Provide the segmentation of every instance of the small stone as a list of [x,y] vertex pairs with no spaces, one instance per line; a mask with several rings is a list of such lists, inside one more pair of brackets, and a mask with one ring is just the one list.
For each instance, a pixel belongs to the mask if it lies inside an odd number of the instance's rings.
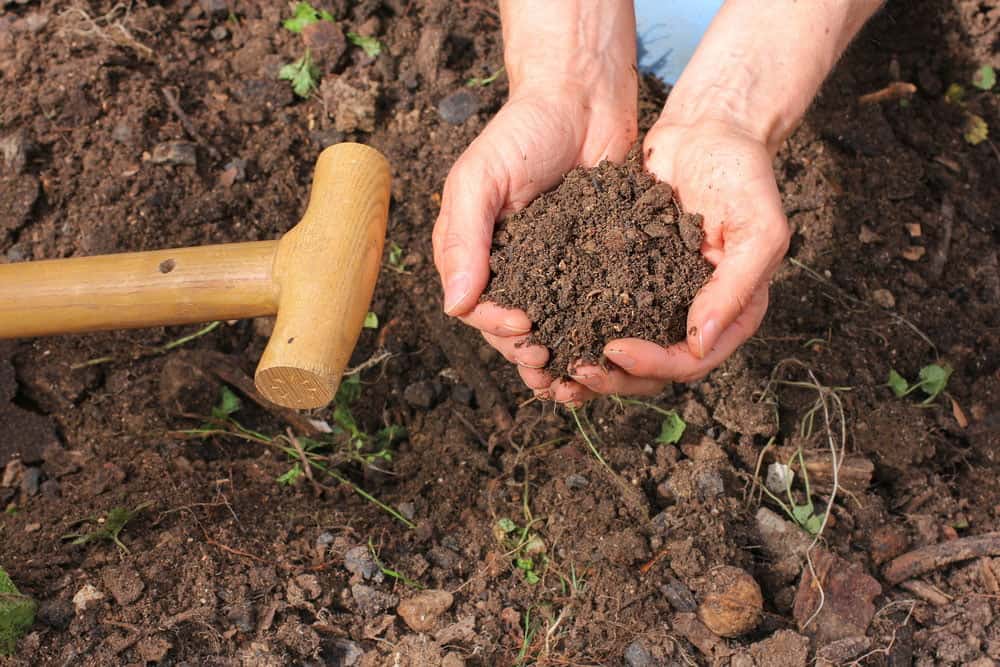
[[410,501],[404,501],[397,506],[397,508],[403,516],[409,520],[413,520],[416,510],[414,503]]
[[428,590],[417,594],[413,597],[399,603],[397,611],[407,625],[416,632],[429,632],[434,628],[439,617],[452,606],[454,599],[452,594],[443,590]]
[[915,262],[920,260],[926,253],[926,248],[922,246],[916,246],[912,245],[905,248],[901,251],[901,256],[909,261]]
[[35,496],[39,491],[41,476],[41,469],[36,467],[27,467],[22,474],[20,488],[27,496]]
[[373,587],[361,584],[356,584],[351,587],[351,594],[360,612],[367,617],[372,617],[394,606],[398,603],[398,597],[390,594],[379,591]]
[[474,391],[469,387],[463,384],[457,384],[452,387],[451,394],[452,400],[459,404],[471,407],[474,403],[475,397]]
[[665,575],[664,582],[660,587],[660,591],[675,610],[682,613],[695,612],[698,606],[690,590],[685,584],[675,577],[671,575]]
[[768,490],[777,495],[784,494],[791,485],[794,478],[794,472],[789,466],[782,463],[775,462],[768,465],[765,481],[765,485]]
[[225,25],[216,25],[210,32],[211,37],[216,41],[221,41],[226,39],[229,35],[229,31]]
[[26,133],[22,130],[13,133],[0,140],[0,155],[3,159],[4,165],[13,174],[18,175],[22,173],[26,164],[29,150],[29,144]]
[[102,574],[102,582],[118,604],[124,606],[132,604],[140,598],[145,586],[138,572],[132,566],[124,565],[120,567],[113,567],[105,569]]
[[369,81],[366,89],[356,88],[340,77],[325,77],[320,86],[320,95],[328,112],[333,119],[336,130],[343,133],[359,131],[372,132],[375,128],[375,112],[379,89],[377,82]]
[[72,620],[74,613],[73,605],[69,601],[60,599],[44,600],[40,603],[37,614],[38,620],[52,628],[59,630],[65,630],[69,625]]
[[359,665],[364,655],[364,651],[354,642],[350,640],[341,638],[336,638],[332,643],[332,651],[335,655],[327,656],[334,660],[327,660],[326,664],[331,665],[337,665],[343,667],[355,667]]
[[751,631],[758,625],[762,614],[763,600],[760,587],[751,575],[742,569],[731,566],[722,566],[712,570],[708,583],[708,588],[697,611],[697,616],[708,629],[722,637],[736,637]]
[[890,309],[895,308],[895,298],[889,290],[882,288],[873,290],[872,295],[872,299],[875,303],[883,308]]
[[[874,599],[883,593],[880,584],[865,572],[863,568],[821,548],[811,551],[813,569],[804,568],[795,599],[793,612],[799,628],[811,636],[821,645],[849,637],[864,636],[875,612]],[[822,582],[822,597],[816,581]],[[814,580],[813,571],[817,574]]]
[[714,469],[700,471],[695,480],[699,497],[703,500],[707,500],[718,497],[724,494],[724,483],[718,471]]
[[183,165],[196,166],[197,162],[197,156],[196,147],[194,143],[183,141],[169,141],[158,144],[154,147],[150,160],[153,164]]
[[420,381],[408,385],[404,390],[403,398],[409,404],[414,407],[424,409],[430,409],[435,405],[437,397],[437,386],[432,381]]
[[467,89],[463,88],[445,97],[438,103],[437,110],[440,117],[448,123],[455,125],[461,124],[478,111],[480,103],[476,95]]
[[317,535],[316,542],[317,546],[327,546],[333,543],[336,537],[329,531],[325,531],[318,536]]
[[665,224],[658,222],[650,222],[643,227],[643,232],[652,238],[663,238],[670,235],[670,228]]
[[82,613],[99,603],[105,596],[101,591],[91,584],[84,584],[73,597],[73,605],[77,613]]
[[575,473],[572,473],[565,478],[565,482],[568,488],[572,490],[580,490],[586,488],[590,483],[588,478],[583,475]]
[[635,640],[627,646],[624,655],[625,662],[630,667],[657,667],[657,662],[649,651],[640,640]]
[[9,248],[5,254],[6,260],[10,263],[14,263],[23,261],[29,257],[29,250],[24,243],[18,243]]
[[225,165],[219,179],[221,185],[226,188],[231,187],[234,183],[246,180],[246,169],[247,161],[240,158],[235,158]]
[[[372,557],[369,548],[365,546],[357,546],[349,549],[345,552],[344,559],[344,567],[353,575],[359,576],[365,580],[372,579],[376,574],[381,575],[380,571],[377,564]],[[381,581],[380,576],[376,581]]]

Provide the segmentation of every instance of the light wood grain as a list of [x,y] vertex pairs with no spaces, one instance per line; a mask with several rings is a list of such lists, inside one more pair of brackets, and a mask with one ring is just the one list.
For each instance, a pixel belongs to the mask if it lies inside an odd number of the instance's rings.
[[308,209],[299,224],[281,239],[275,263],[275,279],[280,289],[278,315],[270,341],[261,358],[255,377],[257,388],[270,401],[299,409],[324,406],[333,399],[360,333],[372,296],[379,271],[386,228],[390,190],[390,171],[388,162],[378,151],[362,145],[345,143],[326,148],[317,161]]

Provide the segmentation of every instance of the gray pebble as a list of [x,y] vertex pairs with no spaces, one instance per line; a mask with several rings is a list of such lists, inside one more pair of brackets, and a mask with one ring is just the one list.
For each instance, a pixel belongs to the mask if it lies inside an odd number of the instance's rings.
[[655,659],[649,651],[645,647],[640,640],[636,640],[629,644],[624,653],[625,662],[630,667],[657,667],[657,663]]
[[319,546],[326,546],[333,543],[335,539],[334,535],[327,530],[319,535],[316,539],[316,544]]
[[470,91],[463,88],[451,94],[440,101],[437,108],[438,113],[443,120],[451,124],[458,125],[464,122],[472,115],[478,111],[480,103],[476,95]]
[[11,263],[21,262],[28,258],[29,254],[28,249],[24,244],[14,244],[11,248],[9,248],[5,254],[7,261]]
[[370,552],[367,546],[357,546],[347,550],[344,556],[344,567],[352,574],[360,576],[366,580],[371,579],[378,575],[377,581],[381,579],[381,573]]
[[372,617],[390,608],[395,607],[399,600],[397,596],[382,592],[370,586],[360,584],[356,584],[351,587],[351,594],[361,613],[367,617]]
[[24,471],[21,481],[21,488],[24,493],[29,496],[34,496],[39,492],[41,479],[41,469],[36,467],[27,467]]
[[225,25],[217,25],[212,29],[210,33],[213,39],[217,41],[221,41],[225,39],[229,36],[229,32]]
[[414,503],[409,501],[406,501],[399,504],[397,508],[403,516],[409,520],[413,520],[415,513],[416,509]]
[[724,491],[724,484],[717,470],[707,470],[700,473],[696,479],[699,494],[702,499],[711,499],[723,495]]
[[574,473],[569,475],[565,478],[565,482],[568,488],[572,490],[578,490],[586,488],[589,484],[589,479],[582,475]]
[[197,162],[197,156],[196,147],[194,143],[183,141],[170,141],[161,143],[154,147],[150,160],[153,164],[185,165],[192,166],[196,166]]
[[130,144],[132,142],[133,134],[133,129],[125,120],[120,120],[112,129],[111,136],[114,141],[121,144],[126,145]]
[[364,651],[353,641],[346,639],[338,638],[333,641],[332,650],[328,652],[334,655],[326,655],[326,664],[341,667],[354,667],[360,664],[361,659],[364,655]]

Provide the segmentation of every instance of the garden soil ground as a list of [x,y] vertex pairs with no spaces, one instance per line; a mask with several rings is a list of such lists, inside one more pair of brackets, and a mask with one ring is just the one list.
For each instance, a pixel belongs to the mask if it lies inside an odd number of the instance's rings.
[[[306,201],[313,162],[322,146],[346,138],[384,150],[395,168],[388,238],[401,248],[402,271],[383,270],[372,306],[381,328],[364,332],[353,360],[358,365],[383,349],[393,356],[362,371],[362,397],[352,405],[358,424],[372,434],[387,423],[406,426],[408,437],[392,446],[392,460],[362,467],[346,450],[330,454],[344,477],[412,519],[413,529],[338,482],[277,484],[292,464],[283,452],[232,437],[182,438],[176,432],[198,426],[220,393],[209,352],[236,384],[239,369],[250,372],[266,341],[267,321],[228,323],[165,355],[154,349],[198,330],[188,327],[15,341],[0,346],[0,466],[16,458],[0,491],[0,565],[41,605],[37,622],[8,664],[345,665],[507,665],[806,664],[816,652],[836,664],[990,664],[1000,659],[1000,561],[984,557],[939,567],[900,587],[884,573],[885,562],[908,550],[993,531],[1000,523],[1000,273],[997,254],[1000,160],[995,139],[971,146],[962,138],[968,112],[1000,129],[996,97],[967,85],[976,66],[996,60],[999,11],[976,1],[891,2],[858,39],[775,164],[794,240],[773,287],[769,314],[759,333],[708,379],[668,389],[654,404],[678,411],[689,424],[679,444],[657,443],[662,418],[647,407],[596,401],[583,422],[608,466],[598,463],[567,412],[530,399],[513,370],[469,330],[440,315],[440,291],[430,259],[430,236],[446,171],[506,98],[505,77],[481,88],[464,85],[501,67],[497,12],[489,2],[337,1],[323,4],[339,22],[309,36],[324,82],[313,99],[297,100],[276,72],[303,52],[301,38],[280,28],[289,8],[276,4],[206,2],[120,4],[5,1],[0,22],[0,262],[278,237],[295,223]],[[759,509],[754,479],[759,453],[806,449],[818,509],[830,494],[822,453],[844,433],[848,457],[832,516],[811,556],[826,602],[814,619],[816,587],[800,557],[804,533]],[[716,637],[692,614],[721,564],[752,574],[763,590],[764,612],[755,631],[733,640]],[[945,395],[924,408],[916,395],[898,400],[884,384],[891,367],[909,379],[935,360],[955,368]],[[120,534],[127,552],[104,540],[73,546],[62,539],[80,519],[151,502]],[[286,422],[245,400],[239,421],[268,436],[285,432]],[[859,105],[857,99],[896,80],[913,82],[919,90],[908,100]],[[531,528],[532,578],[514,562],[517,535],[503,519]],[[452,594],[421,618],[412,612],[415,585]],[[384,51],[373,59],[343,38],[348,31],[378,36]],[[368,546],[407,580],[378,573]],[[965,84],[962,105],[943,100],[951,83]],[[657,112],[655,90],[641,103],[646,124]]]

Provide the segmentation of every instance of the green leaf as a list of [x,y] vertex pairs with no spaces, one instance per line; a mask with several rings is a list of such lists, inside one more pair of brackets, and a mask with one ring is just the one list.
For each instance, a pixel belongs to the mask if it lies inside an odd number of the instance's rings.
[[902,398],[908,393],[909,387],[907,380],[900,375],[895,369],[890,369],[888,377],[888,386],[890,387],[897,398]]
[[686,423],[675,411],[671,410],[662,422],[660,434],[656,439],[657,443],[673,444],[679,442],[686,428]]
[[504,67],[500,67],[499,69],[489,76],[484,78],[480,78],[474,77],[467,80],[466,85],[470,87],[482,87],[487,86],[495,81],[504,71]]
[[350,41],[357,46],[361,47],[368,57],[375,58],[382,52],[382,45],[376,37],[364,36],[354,32],[348,32],[347,36]]
[[953,104],[961,105],[965,94],[964,88],[961,85],[953,83],[947,89],[944,95],[944,98],[946,102]]
[[807,520],[803,526],[806,531],[813,535],[818,534],[823,525],[823,517],[818,515],[813,515]]
[[792,514],[798,524],[804,527],[813,515],[814,511],[814,507],[811,502],[804,505],[797,505],[792,507]]
[[505,517],[497,520],[497,525],[503,532],[508,534],[516,530],[518,526],[510,519]]
[[983,65],[975,71],[972,77],[972,85],[977,88],[984,91],[988,91],[992,89],[996,82],[996,76],[994,68],[988,65]]
[[966,142],[973,146],[983,142],[988,138],[989,130],[987,123],[982,117],[974,114],[969,114],[964,127],[963,136]]
[[527,583],[531,585],[534,585],[540,582],[540,577],[532,570],[526,571],[524,576]]
[[279,71],[279,79],[290,81],[296,96],[307,98],[316,87],[319,77],[319,71],[313,63],[308,48],[304,55],[296,62],[284,65]]
[[334,420],[338,426],[348,432],[352,439],[360,439],[363,435],[357,425],[352,413],[347,405],[339,404],[335,406],[333,416]]
[[923,392],[929,397],[923,402],[928,403],[932,401],[944,390],[953,371],[951,367],[947,365],[930,364],[921,368],[919,372],[920,386]]
[[517,567],[522,570],[529,571],[533,570],[534,564],[533,559],[529,558],[517,558],[515,562]]
[[304,472],[299,463],[295,463],[292,468],[277,478],[276,477],[276,482],[281,485],[286,485],[290,486],[295,484],[299,478],[303,476]]
[[298,34],[306,27],[321,20],[333,21],[333,17],[329,12],[316,9],[306,2],[298,2],[294,8],[292,17],[284,21],[282,25],[286,29],[294,33]]
[[347,405],[354,402],[360,396],[361,390],[361,384],[359,374],[353,374],[344,377],[338,389],[335,401],[338,405]]
[[241,401],[237,395],[227,386],[223,385],[221,389],[219,402],[212,410],[212,417],[219,420],[224,420],[241,408]]
[[391,266],[399,268],[401,265],[403,253],[403,249],[399,245],[390,240],[389,247],[388,259]]
[[14,654],[17,640],[27,632],[35,621],[36,603],[29,597],[21,594],[5,571],[0,568],[0,656],[8,656]]
[[370,329],[377,329],[379,325],[379,320],[377,314],[372,311],[367,312],[363,323],[363,327]]

